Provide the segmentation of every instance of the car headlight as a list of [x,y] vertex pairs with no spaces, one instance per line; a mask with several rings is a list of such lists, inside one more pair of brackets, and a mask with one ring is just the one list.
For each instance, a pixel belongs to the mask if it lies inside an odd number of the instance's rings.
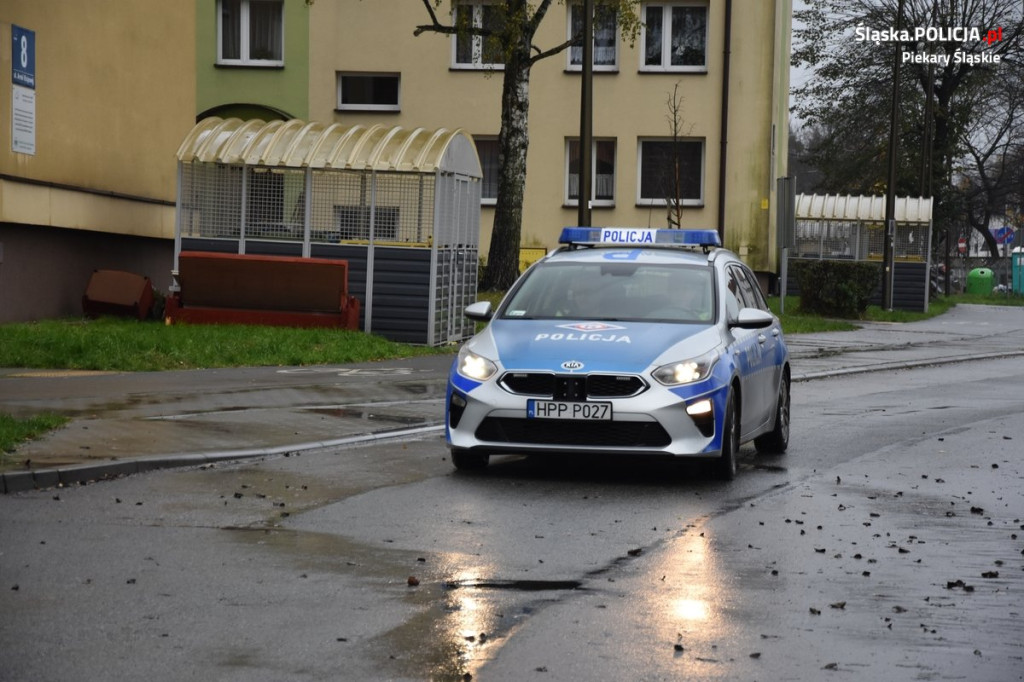
[[484,381],[491,377],[497,370],[495,363],[490,360],[471,351],[464,346],[459,352],[458,356],[457,369],[458,373],[463,376],[478,381]]
[[674,386],[696,382],[707,378],[711,373],[719,357],[718,351],[712,351],[696,358],[679,362],[668,364],[658,368],[651,375],[660,383],[667,386]]

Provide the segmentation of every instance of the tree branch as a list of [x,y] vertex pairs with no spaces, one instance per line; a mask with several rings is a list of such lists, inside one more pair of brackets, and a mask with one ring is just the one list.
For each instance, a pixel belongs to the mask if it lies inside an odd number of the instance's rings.
[[419,25],[415,27],[413,35],[418,36],[426,32],[431,32],[446,35],[473,35],[489,37],[495,34],[492,30],[481,27],[470,26],[462,27],[444,24],[440,22],[430,0],[422,0],[431,20],[431,24]]
[[542,51],[537,46],[532,46],[532,49],[537,51],[537,54],[530,58],[531,65],[536,62],[560,53],[572,46],[582,44],[582,36],[578,36],[552,48]]

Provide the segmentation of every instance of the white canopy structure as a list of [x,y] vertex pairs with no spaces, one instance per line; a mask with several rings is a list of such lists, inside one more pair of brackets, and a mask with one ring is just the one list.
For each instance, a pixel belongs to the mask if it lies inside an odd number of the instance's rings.
[[349,290],[361,302],[362,328],[399,341],[437,345],[467,338],[474,330],[461,312],[476,296],[482,170],[472,138],[461,130],[327,124],[297,120],[271,121],[210,118],[200,121],[185,137],[178,150],[178,188],[175,269],[181,250],[312,258],[335,258],[349,261]]
[[[795,228],[787,256],[792,259],[883,261],[885,249],[886,198],[881,196],[821,195],[800,194],[795,197]],[[895,306],[903,309],[928,310],[933,198],[896,197],[894,208],[894,261],[891,277]]]
[[[811,195],[801,194],[796,196],[796,220],[830,220],[883,222],[885,218],[885,197],[877,196],[831,195]],[[933,198],[896,197],[894,206],[896,223],[931,223]]]

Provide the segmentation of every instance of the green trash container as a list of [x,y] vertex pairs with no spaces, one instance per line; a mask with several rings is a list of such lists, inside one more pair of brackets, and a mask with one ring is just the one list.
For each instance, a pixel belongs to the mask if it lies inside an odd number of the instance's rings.
[[992,270],[988,268],[974,268],[967,275],[966,293],[973,294],[988,295],[992,293],[994,285],[994,274]]
[[1012,288],[1014,293],[1020,294],[1024,294],[1024,247],[1016,247],[1011,255],[1012,261]]

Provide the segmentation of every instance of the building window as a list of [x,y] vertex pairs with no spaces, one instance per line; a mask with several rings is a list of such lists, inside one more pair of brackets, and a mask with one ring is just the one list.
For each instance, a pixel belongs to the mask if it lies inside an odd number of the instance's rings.
[[[466,34],[453,36],[453,67],[463,69],[502,69],[504,62],[503,50],[497,38]],[[454,22],[457,27],[483,28],[497,33],[504,29],[505,16],[501,5],[485,2],[467,2],[456,4],[454,12]]]
[[400,111],[400,73],[339,72],[337,76],[338,82],[338,109],[353,111]]
[[218,64],[252,66],[283,66],[283,0],[218,0]]
[[[591,206],[614,206],[615,189],[616,145],[615,139],[593,140],[591,159]],[[578,205],[580,186],[580,145],[579,138],[566,140],[566,205]]]
[[[593,68],[597,71],[616,71],[618,66],[617,40],[618,42],[617,15],[615,8],[602,5],[595,6],[594,27]],[[568,38],[582,33],[584,17],[583,4],[575,3],[569,5],[570,16]],[[580,71],[582,67],[583,46],[574,46],[569,49],[569,59],[568,70]]]
[[649,3],[644,6],[644,26],[642,31],[643,57],[642,71],[690,71],[707,72],[707,39],[708,9],[706,5],[687,3]]
[[499,151],[498,138],[491,136],[473,136],[482,171],[482,180],[481,205],[495,205],[498,194],[499,162]]
[[697,206],[703,205],[704,167],[704,139],[641,139],[639,143],[638,156],[638,204],[646,206],[660,206],[669,204],[669,200],[678,198],[683,205]]

